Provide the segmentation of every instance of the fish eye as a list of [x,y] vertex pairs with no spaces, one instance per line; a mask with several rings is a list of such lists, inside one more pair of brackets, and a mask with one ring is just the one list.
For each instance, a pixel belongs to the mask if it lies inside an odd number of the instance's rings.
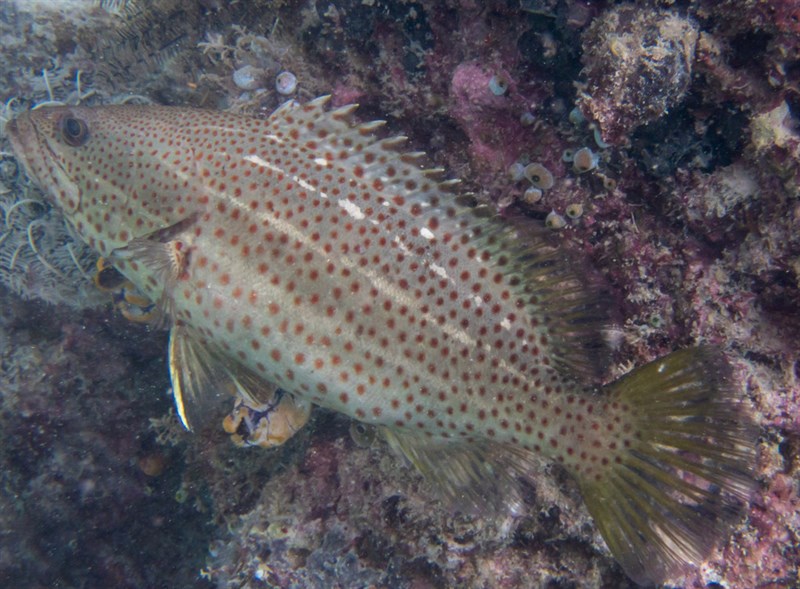
[[60,131],[63,139],[69,145],[75,147],[83,145],[88,139],[89,135],[88,126],[84,120],[67,115],[61,118],[59,122]]

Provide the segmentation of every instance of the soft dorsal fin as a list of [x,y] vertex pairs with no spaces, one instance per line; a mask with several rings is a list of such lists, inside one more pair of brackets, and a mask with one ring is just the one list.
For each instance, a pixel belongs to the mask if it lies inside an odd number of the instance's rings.
[[498,221],[493,218],[487,225],[478,239],[493,255],[496,260],[503,261],[504,271],[519,297],[524,301],[531,317],[535,317],[548,337],[553,361],[561,371],[581,381],[596,384],[608,365],[610,353],[604,332],[611,322],[609,295],[598,275],[554,241],[548,231],[535,225],[531,220],[515,217]]

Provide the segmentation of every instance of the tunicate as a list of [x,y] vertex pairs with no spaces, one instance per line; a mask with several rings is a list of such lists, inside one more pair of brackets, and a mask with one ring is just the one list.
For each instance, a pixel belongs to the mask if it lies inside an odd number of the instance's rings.
[[547,190],[553,187],[554,181],[552,173],[540,163],[532,163],[525,167],[524,172],[525,177],[533,184],[533,186],[542,190]]
[[507,79],[500,75],[493,75],[489,81],[488,86],[493,95],[500,96],[504,95],[507,91],[509,85]]
[[254,90],[262,86],[261,85],[263,71],[255,66],[250,65],[246,65],[233,72],[233,80],[237,87],[243,90]]
[[283,71],[276,76],[275,86],[278,93],[284,95],[291,95],[296,91],[297,85],[297,79],[295,75],[287,71]]
[[587,172],[596,168],[600,158],[591,149],[584,147],[575,152],[573,158],[573,168],[578,174]]

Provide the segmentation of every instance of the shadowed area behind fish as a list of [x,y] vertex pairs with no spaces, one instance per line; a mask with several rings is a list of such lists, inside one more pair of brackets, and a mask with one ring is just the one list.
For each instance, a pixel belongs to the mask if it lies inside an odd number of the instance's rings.
[[324,406],[381,428],[392,446],[406,456],[456,507],[478,510],[518,507],[516,478],[535,476],[533,456],[542,455],[561,464],[576,480],[603,536],[628,575],[641,584],[662,582],[703,561],[728,532],[749,497],[755,431],[736,397],[725,358],[715,347],[690,348],[659,359],[596,391],[595,378],[605,361],[601,330],[608,317],[567,258],[535,230],[495,218],[486,207],[469,207],[453,193],[454,183],[437,181],[438,171],[422,168],[419,154],[400,152],[403,137],[376,138],[379,122],[353,124],[353,105],[328,111],[324,97],[302,105],[288,102],[267,119],[193,109],[148,106],[40,109],[20,116],[6,126],[16,154],[78,232],[159,310],[153,321],[170,327],[170,371],[180,419],[190,428],[209,420],[220,398],[235,397],[235,408],[223,424],[239,444],[281,444],[307,421],[310,403]]

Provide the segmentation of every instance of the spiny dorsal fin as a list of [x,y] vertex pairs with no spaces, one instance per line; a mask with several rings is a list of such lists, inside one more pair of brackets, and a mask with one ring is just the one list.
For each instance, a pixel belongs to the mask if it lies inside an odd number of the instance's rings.
[[549,342],[548,350],[554,363],[580,380],[596,382],[607,362],[608,351],[602,332],[609,322],[608,306],[587,279],[582,267],[552,243],[544,228],[536,228],[532,220],[500,219],[493,207],[475,205],[475,198],[450,196],[458,181],[441,178],[443,169],[425,166],[422,152],[398,152],[406,137],[379,138],[374,133],[384,122],[353,123],[354,104],[334,110],[326,110],[329,97],[321,97],[305,104],[287,103],[272,115],[270,121],[274,134],[301,158],[308,158],[317,168],[307,181],[324,195],[339,193],[339,185],[325,176],[347,178],[354,193],[367,194],[378,206],[403,213],[418,229],[447,218],[447,230],[454,241],[467,239],[470,245],[489,253],[490,259],[507,278],[513,292],[524,304]]

